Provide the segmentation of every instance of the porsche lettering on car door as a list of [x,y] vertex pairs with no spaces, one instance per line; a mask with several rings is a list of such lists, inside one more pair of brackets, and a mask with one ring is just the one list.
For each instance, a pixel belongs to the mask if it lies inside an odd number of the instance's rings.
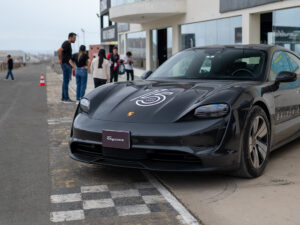
[[[296,117],[296,120],[298,116],[299,100],[299,96],[300,96],[298,92],[299,88],[299,78],[297,81],[293,82],[284,83],[280,83],[279,89],[274,92],[275,109],[276,133],[280,136],[277,140],[278,142],[282,140],[291,136],[298,129],[297,126],[298,126],[296,121],[292,122]],[[291,67],[290,56],[287,52],[281,51],[277,51],[273,56],[270,78],[274,80],[279,73],[283,71],[297,72],[296,70],[300,67],[297,65],[295,65],[295,60]]]

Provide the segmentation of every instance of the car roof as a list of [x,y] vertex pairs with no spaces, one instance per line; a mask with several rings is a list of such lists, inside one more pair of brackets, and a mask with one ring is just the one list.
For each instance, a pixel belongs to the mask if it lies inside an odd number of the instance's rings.
[[254,49],[259,50],[270,51],[272,49],[277,49],[288,50],[280,46],[271,45],[261,44],[249,44],[245,45],[239,44],[236,45],[213,45],[198,47],[190,48],[190,50],[193,49],[201,49],[218,48],[228,48],[245,49]]

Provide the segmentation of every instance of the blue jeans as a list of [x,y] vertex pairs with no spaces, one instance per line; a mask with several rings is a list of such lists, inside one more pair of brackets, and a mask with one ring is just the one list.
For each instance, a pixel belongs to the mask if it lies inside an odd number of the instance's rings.
[[88,74],[87,73],[87,69],[77,68],[76,73],[76,82],[77,86],[76,93],[76,99],[79,101],[85,94],[85,90],[86,90]]
[[7,75],[6,74],[6,79],[10,78],[8,77],[11,76],[11,79],[14,80],[14,77],[12,73],[12,70],[9,69]]
[[66,100],[70,99],[69,97],[68,90],[70,78],[72,74],[72,67],[68,64],[65,63],[61,65],[63,73],[63,77],[62,92],[62,100]]

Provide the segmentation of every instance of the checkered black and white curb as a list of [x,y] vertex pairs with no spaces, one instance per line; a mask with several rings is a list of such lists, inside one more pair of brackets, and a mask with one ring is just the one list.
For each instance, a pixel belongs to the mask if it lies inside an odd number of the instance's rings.
[[157,180],[150,175],[147,175],[151,182],[136,183],[132,184],[131,188],[119,190],[111,190],[108,185],[82,186],[79,193],[74,193],[51,195],[51,201],[53,208],[60,209],[50,213],[50,221],[55,222],[74,221],[83,220],[88,216],[90,212],[96,213],[107,217],[112,216],[123,216],[146,215],[155,212],[159,212],[163,211],[162,206],[178,212],[178,218],[182,224],[197,225],[198,223],[195,219],[167,190],[158,186],[160,185]]

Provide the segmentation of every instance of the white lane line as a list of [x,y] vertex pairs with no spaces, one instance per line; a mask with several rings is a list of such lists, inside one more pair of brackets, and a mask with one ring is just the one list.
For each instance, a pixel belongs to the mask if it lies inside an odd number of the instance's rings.
[[101,199],[99,200],[87,200],[83,201],[83,209],[86,210],[91,209],[95,209],[110,208],[115,206],[113,200],[111,199]]
[[149,173],[145,171],[142,171],[142,172],[148,179],[152,184],[161,194],[170,204],[174,209],[178,212],[185,224],[190,225],[200,225],[194,216],[177,200],[161,183],[153,176]]
[[140,196],[140,194],[138,190],[132,189],[128,189],[130,190],[116,191],[110,191],[112,198],[117,198],[132,197],[136,197]]
[[66,118],[64,117],[62,118],[54,118],[48,119],[48,125],[54,125],[64,123],[72,123],[73,119],[71,118],[66,117]]
[[81,193],[74,193],[72,194],[55,195],[51,195],[51,203],[62,203],[75,202],[82,201],[82,198]]
[[153,185],[151,183],[147,182],[141,182],[139,183],[134,183],[134,187],[137,189],[142,189],[153,188]]
[[116,207],[117,211],[119,216],[125,216],[136,215],[149,214],[151,213],[149,209],[146,205],[132,205],[130,206],[124,206]]
[[49,102],[61,102],[61,99],[59,98],[52,98],[48,97],[47,100]]
[[92,193],[105,192],[109,191],[108,186],[106,185],[98,185],[96,186],[82,186],[81,189],[81,193]]
[[167,202],[165,198],[163,196],[159,195],[151,195],[149,196],[142,196],[142,197],[146,204],[153,204]]
[[51,212],[50,215],[50,219],[51,221],[56,223],[57,222],[72,221],[79,220],[83,220],[85,219],[84,212],[83,210],[72,210],[74,211],[69,211]]

